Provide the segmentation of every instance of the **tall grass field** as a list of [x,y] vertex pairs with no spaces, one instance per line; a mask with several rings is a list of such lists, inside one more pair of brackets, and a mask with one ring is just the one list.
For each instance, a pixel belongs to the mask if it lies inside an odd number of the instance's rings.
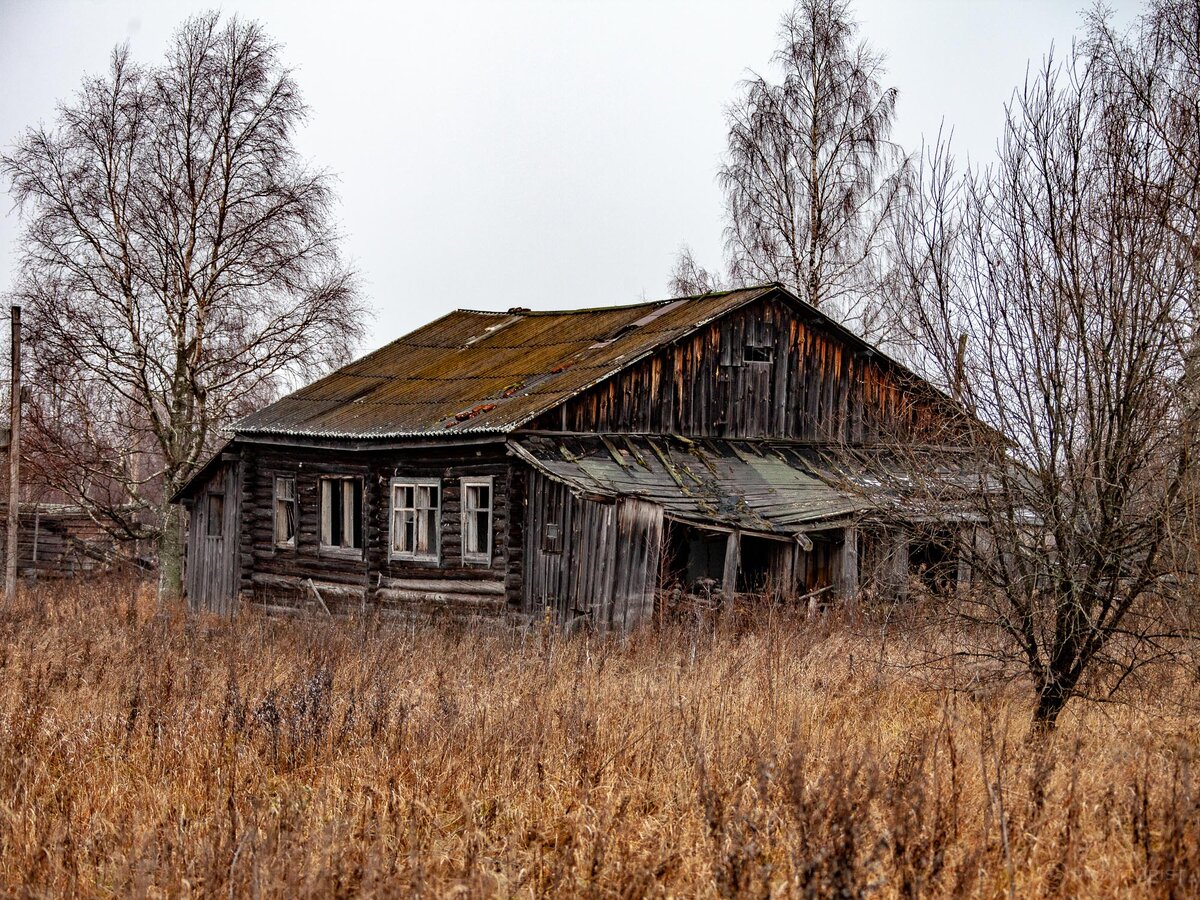
[[660,623],[626,639],[488,624],[387,624],[371,620],[279,619],[245,613],[232,621],[157,610],[152,591],[136,585],[98,583],[32,589],[0,614],[0,890],[17,896],[302,896],[879,897],[1200,896],[1200,680],[1194,661],[1183,660],[1126,684],[1112,703],[1073,703],[1049,738],[1028,737],[1031,695],[1022,681],[982,681],[966,666],[918,666],[918,642],[901,627],[883,628],[867,614],[815,618],[781,611]]

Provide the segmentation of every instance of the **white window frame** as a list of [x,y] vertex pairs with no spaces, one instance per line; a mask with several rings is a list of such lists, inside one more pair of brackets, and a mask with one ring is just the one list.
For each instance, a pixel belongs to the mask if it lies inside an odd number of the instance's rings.
[[[461,555],[464,565],[490,565],[493,551],[494,513],[495,501],[494,476],[461,477],[460,482]],[[488,487],[488,493],[486,548],[481,552],[468,553],[467,549],[470,520],[468,516],[467,497],[469,487]]]
[[[443,488],[441,479],[397,476],[391,479],[389,489],[388,542],[389,560],[430,563],[440,566]],[[398,489],[407,487],[415,488],[422,487],[437,487],[437,506],[428,508],[436,510],[433,549],[432,553],[418,553],[414,551],[397,550],[397,512],[408,507],[397,508],[396,503]]]
[[[272,525],[274,541],[276,548],[293,549],[297,546],[297,538],[299,530],[299,515],[297,489],[297,479],[295,475],[275,475],[273,483],[273,521]],[[291,538],[286,540],[279,540],[279,522],[280,504],[286,502],[292,506],[293,526],[293,532]],[[291,498],[280,498],[280,482],[291,482]]]
[[[343,542],[345,538],[347,521],[353,528],[354,518],[354,490],[346,491],[345,484],[356,482],[362,484],[362,501],[365,508],[365,479],[360,475],[321,474],[318,481],[318,500],[320,520],[320,549],[322,553],[359,558],[363,555],[365,542],[363,534],[358,533],[359,546],[348,545],[344,543],[334,544],[330,542],[332,535],[332,520],[326,514],[329,507],[326,497],[326,483],[340,480],[343,484],[342,499]],[[366,516],[364,507],[360,517],[365,525]]]

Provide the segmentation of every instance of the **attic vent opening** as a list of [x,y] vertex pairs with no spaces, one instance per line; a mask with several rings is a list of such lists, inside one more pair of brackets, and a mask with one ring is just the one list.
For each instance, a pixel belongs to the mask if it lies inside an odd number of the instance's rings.
[[773,360],[773,348],[769,346],[747,344],[743,350],[743,361],[746,363],[771,363]]

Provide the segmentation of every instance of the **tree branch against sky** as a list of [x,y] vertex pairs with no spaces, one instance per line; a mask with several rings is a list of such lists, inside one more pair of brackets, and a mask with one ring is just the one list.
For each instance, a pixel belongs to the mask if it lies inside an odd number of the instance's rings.
[[139,66],[124,46],[115,49],[107,75],[86,79],[78,95],[61,105],[54,127],[30,128],[1,163],[25,222],[15,297],[25,305],[32,380],[40,386],[30,421],[43,426],[35,439],[78,464],[62,467],[59,487],[93,509],[113,531],[157,537],[163,596],[176,596],[180,588],[180,524],[178,508],[166,503],[234,419],[293,379],[311,376],[346,358],[361,336],[365,312],[334,227],[332,175],[306,166],[293,148],[294,135],[306,112],[297,84],[280,58],[280,49],[257,23],[210,13],[189,19],[176,33],[161,64]]
[[1050,58],[1028,78],[1011,102],[996,164],[958,179],[944,144],[924,155],[922,175],[900,216],[893,256],[898,269],[891,288],[925,368],[943,385],[953,385],[965,408],[996,429],[978,429],[959,466],[971,476],[946,479],[929,472],[919,507],[974,524],[950,538],[950,549],[971,563],[972,591],[952,612],[983,628],[983,642],[972,651],[1028,676],[1036,693],[1034,725],[1051,729],[1072,697],[1102,696],[1143,664],[1170,654],[1175,638],[1186,634],[1188,522],[1194,520],[1185,488],[1190,454],[1182,380],[1187,345],[1179,326],[1194,279],[1178,250],[1171,184],[1175,165],[1132,105],[1107,87],[1109,71],[1081,48],[1062,61]]

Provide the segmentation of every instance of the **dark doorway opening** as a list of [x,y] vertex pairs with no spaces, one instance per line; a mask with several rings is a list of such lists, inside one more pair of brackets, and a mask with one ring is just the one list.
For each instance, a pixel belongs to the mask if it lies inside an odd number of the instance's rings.
[[750,536],[743,536],[741,540],[740,561],[737,582],[737,591],[743,593],[762,594],[779,586],[772,585],[772,564],[783,545],[776,541]]
[[957,586],[957,556],[946,540],[928,540],[926,541],[914,541],[909,547],[909,573],[921,581],[927,590],[936,595],[947,595],[953,593]]
[[664,543],[664,576],[662,580],[663,587],[677,587],[688,593],[719,589],[723,578],[727,536],[725,532],[713,532],[670,521],[667,527],[667,534]]

